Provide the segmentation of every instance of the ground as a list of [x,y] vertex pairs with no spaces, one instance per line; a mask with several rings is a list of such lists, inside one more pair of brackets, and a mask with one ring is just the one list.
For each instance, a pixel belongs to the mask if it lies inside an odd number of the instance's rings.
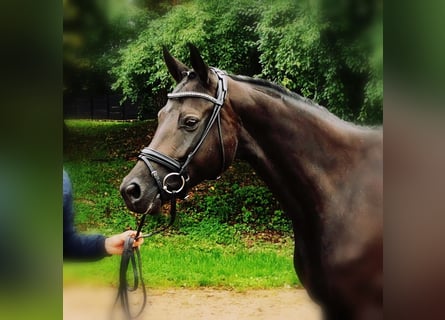
[[[206,288],[201,289],[164,289],[148,290],[148,301],[143,314],[139,319],[168,320],[174,319],[189,320],[203,319],[212,320],[279,320],[293,319],[316,320],[320,319],[320,310],[310,299],[304,289],[287,288],[279,289],[238,291]],[[116,288],[80,285],[66,285],[63,290],[63,320],[109,320],[111,309],[117,293]],[[116,309],[114,319],[122,319]],[[141,298],[140,291],[135,298]],[[135,303],[135,309],[139,304]]]

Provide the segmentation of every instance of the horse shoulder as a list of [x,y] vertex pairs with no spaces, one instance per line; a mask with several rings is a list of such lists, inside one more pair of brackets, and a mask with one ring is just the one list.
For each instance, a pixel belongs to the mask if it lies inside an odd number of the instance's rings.
[[327,204],[324,214],[324,230],[322,244],[324,249],[323,258],[326,275],[330,287],[336,291],[348,305],[363,305],[372,303],[374,307],[381,304],[383,283],[383,208],[381,163],[377,154],[359,162],[357,166],[350,170],[347,178]]

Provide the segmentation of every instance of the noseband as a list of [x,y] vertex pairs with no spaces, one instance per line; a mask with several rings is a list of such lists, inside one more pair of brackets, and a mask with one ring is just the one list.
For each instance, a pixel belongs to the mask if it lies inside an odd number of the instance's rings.
[[[224,103],[227,92],[227,80],[225,72],[215,68],[209,68],[218,77],[217,93],[216,98],[204,93],[188,91],[167,94],[168,99],[191,98],[199,98],[207,100],[214,104],[212,113],[202,134],[198,142],[189,154],[184,162],[180,162],[167,155],[148,147],[143,149],[138,157],[141,160],[146,164],[160,191],[161,198],[171,198],[185,190],[189,177],[187,173],[187,168],[195,155],[203,143],[215,121],[217,122],[219,138],[220,140],[222,160],[222,172],[225,167],[225,154],[221,126],[221,120],[220,111]],[[162,181],[157,172],[154,168],[150,161],[154,162],[168,168],[171,172],[164,177]],[[169,180],[174,179],[175,177],[179,178],[179,187],[175,190],[170,189],[168,184]]]

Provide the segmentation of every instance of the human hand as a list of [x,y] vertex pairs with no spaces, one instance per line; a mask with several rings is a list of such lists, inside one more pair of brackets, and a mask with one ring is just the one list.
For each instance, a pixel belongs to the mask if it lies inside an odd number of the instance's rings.
[[[112,236],[105,239],[105,249],[108,254],[116,254],[121,255],[123,252],[124,248],[124,244],[128,236],[133,237],[133,239],[136,235],[136,231],[132,230],[130,230],[123,232],[123,233]],[[144,240],[143,238],[139,238],[138,240],[134,241],[133,246],[134,247],[138,247],[142,244]]]

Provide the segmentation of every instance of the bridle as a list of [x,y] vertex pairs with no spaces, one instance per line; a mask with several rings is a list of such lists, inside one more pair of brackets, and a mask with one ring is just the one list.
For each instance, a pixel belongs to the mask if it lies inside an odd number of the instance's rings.
[[[164,200],[173,197],[181,192],[185,191],[187,182],[189,181],[189,177],[187,171],[188,166],[208,135],[214,123],[217,122],[219,139],[221,148],[222,165],[221,172],[225,167],[225,154],[222,134],[220,110],[224,104],[227,91],[227,80],[226,73],[216,68],[209,68],[217,77],[218,81],[216,98],[204,93],[188,91],[167,94],[168,99],[193,98],[199,98],[207,100],[214,104],[212,113],[200,138],[192,151],[187,156],[186,160],[182,162],[160,152],[148,147],[142,149],[138,158],[146,164],[160,191],[161,197]],[[150,161],[154,162],[168,168],[171,172],[164,177],[162,181]],[[175,177],[179,178],[179,187],[175,190],[170,189],[168,183],[170,179],[174,179]]]
[[[221,148],[221,173],[225,168],[225,157],[224,144],[222,134],[220,110],[224,104],[227,92],[227,82],[226,73],[216,68],[209,68],[218,77],[217,91],[216,98],[204,93],[190,91],[170,93],[166,96],[170,99],[189,98],[201,98],[214,103],[213,111],[201,136],[194,148],[188,155],[185,161],[181,162],[169,156],[148,147],[142,149],[138,157],[141,160],[146,164],[159,189],[159,194],[162,200],[170,200],[170,219],[169,224],[146,235],[140,235],[145,218],[149,212],[149,208],[143,215],[138,225],[137,233],[134,238],[128,237],[124,244],[124,250],[121,258],[118,293],[115,304],[120,300],[126,319],[130,320],[134,319],[141,315],[147,302],[146,291],[142,275],[142,263],[139,248],[133,248],[133,244],[135,240],[152,236],[166,230],[173,225],[176,215],[176,199],[178,195],[182,193],[186,194],[187,184],[189,177],[187,171],[188,166],[208,135],[214,123],[217,122],[219,139]],[[130,313],[130,305],[127,291],[135,291],[141,283],[143,294],[143,300],[142,305],[136,314]],[[163,166],[171,171],[161,180],[157,172],[150,161],[152,161]],[[131,261],[133,272],[133,284],[129,289],[127,278],[127,271]],[[179,178],[180,183],[178,189],[170,189],[168,182],[176,177]]]

